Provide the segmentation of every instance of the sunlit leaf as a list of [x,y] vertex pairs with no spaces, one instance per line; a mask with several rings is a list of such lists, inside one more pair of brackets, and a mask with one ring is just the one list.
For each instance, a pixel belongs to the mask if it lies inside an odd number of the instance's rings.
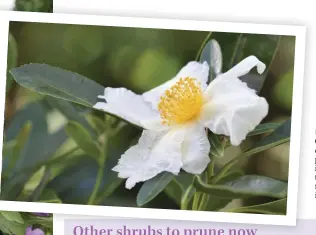
[[37,92],[43,94],[49,95],[58,98],[63,99],[77,103],[86,106],[91,107],[96,104],[98,100],[96,96],[103,94],[104,90],[104,87],[93,81],[79,74],[48,65],[44,64],[29,64],[21,67],[12,69],[11,73],[16,81],[21,85],[29,89]]
[[207,193],[213,196],[232,199],[237,198],[246,198],[258,196],[263,196],[277,198],[285,198],[287,195],[287,182],[282,181],[274,179],[269,177],[256,175],[245,175],[235,180],[227,182],[222,185],[211,185],[204,183],[197,175],[194,180],[194,185],[198,191]]

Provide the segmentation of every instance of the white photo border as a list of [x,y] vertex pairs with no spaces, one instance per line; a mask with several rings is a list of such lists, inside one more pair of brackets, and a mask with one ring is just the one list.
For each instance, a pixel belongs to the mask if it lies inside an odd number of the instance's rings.
[[[179,220],[202,221],[225,222],[255,224],[296,225],[297,200],[298,188],[299,165],[301,137],[303,94],[303,87],[306,27],[302,26],[275,25],[265,24],[235,23],[207,21],[163,19],[132,17],[105,16],[47,13],[19,12],[9,11],[0,12],[0,56],[0,77],[6,77],[7,57],[9,21],[85,25],[113,26],[122,27],[148,28],[205,31],[230,32],[237,32],[257,34],[284,35],[296,37],[295,44],[294,79],[293,92],[291,134],[288,188],[287,215],[242,214],[238,213],[175,210],[119,207],[64,204],[44,203],[34,202],[0,201],[0,210],[55,213],[60,214],[64,214],[119,217],[130,218],[163,219]],[[4,111],[5,97],[5,79],[0,79],[1,89],[1,96],[0,109]],[[1,125],[0,136],[3,140],[3,125]],[[4,123],[4,115],[0,115],[0,123]],[[0,161],[0,174],[2,167],[2,161]],[[0,147],[2,149],[2,142],[1,140]]]

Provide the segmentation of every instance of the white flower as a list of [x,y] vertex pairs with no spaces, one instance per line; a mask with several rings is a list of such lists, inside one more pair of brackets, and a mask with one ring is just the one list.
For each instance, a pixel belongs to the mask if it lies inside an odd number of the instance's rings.
[[268,104],[265,99],[259,96],[243,82],[239,80],[239,77],[246,74],[255,66],[260,74],[265,70],[265,65],[254,56],[249,56],[227,72],[219,75],[207,86],[209,67],[207,63],[191,62],[184,66],[173,79],[141,95],[136,94],[124,88],[106,88],[103,96],[98,96],[107,102],[98,102],[94,107],[120,117],[144,128],[142,135],[137,144],[126,151],[121,157],[117,165],[113,169],[120,178],[127,178],[126,188],[130,189],[138,182],[145,181],[164,171],[178,174],[181,168],[187,172],[194,174],[199,174],[203,172],[210,161],[209,157],[210,145],[207,135],[207,128],[214,133],[229,136],[232,145],[238,145],[246,138],[247,134],[255,128],[268,113]]

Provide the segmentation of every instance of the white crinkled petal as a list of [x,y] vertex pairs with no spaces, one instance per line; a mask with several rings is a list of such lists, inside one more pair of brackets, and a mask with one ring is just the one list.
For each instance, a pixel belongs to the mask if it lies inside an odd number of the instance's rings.
[[[205,126],[215,133],[230,136],[231,145],[238,145],[246,138],[247,134],[255,128],[263,119],[268,113],[268,104],[265,98],[259,97],[254,90],[249,88],[246,83],[242,82],[236,75],[237,74],[244,75],[244,71],[250,71],[251,68],[262,62],[259,61],[258,63],[250,62],[255,60],[249,59],[252,61],[241,62],[242,64],[233,68],[234,71],[225,73],[219,76],[213,81],[211,83],[205,92],[205,96],[208,101],[203,107],[201,118]],[[239,72],[236,67],[240,69]]]
[[160,102],[160,98],[165,92],[168,89],[172,86],[178,81],[182,78],[190,77],[191,78],[195,78],[201,85],[203,90],[206,88],[208,79],[209,71],[209,67],[207,63],[208,62],[200,63],[195,61],[191,61],[181,69],[175,77],[161,85],[152,89],[152,90],[146,92],[142,95],[145,100],[151,103],[154,109],[157,109],[158,103]]
[[183,170],[189,173],[196,174],[201,174],[205,170],[207,166],[210,161],[209,155],[210,149],[210,144],[207,135],[207,133],[204,127],[200,125],[195,125],[195,126],[187,129],[184,141],[182,144],[182,150]]
[[104,95],[97,96],[101,99],[105,99],[106,102],[99,102],[93,107],[115,115],[129,122],[142,127],[146,128],[142,123],[142,121],[155,120],[160,120],[160,116],[158,112],[152,109],[151,105],[143,99],[141,95],[137,95],[131,91],[124,88],[105,88]]
[[118,177],[123,178],[127,178],[126,184],[126,188],[130,189],[135,186],[136,183],[148,180],[160,173],[164,171],[170,172],[174,174],[178,174],[182,166],[181,151],[181,144],[183,141],[184,132],[172,130],[167,132],[157,132],[146,130],[144,130],[141,137],[136,145],[128,149],[121,157],[118,163],[119,164],[112,169],[118,173]]
[[226,73],[227,75],[236,77],[240,77],[248,73],[252,68],[257,67],[257,72],[261,75],[264,71],[266,67],[267,66],[256,57],[254,56],[248,56],[248,57],[244,59],[228,71]]

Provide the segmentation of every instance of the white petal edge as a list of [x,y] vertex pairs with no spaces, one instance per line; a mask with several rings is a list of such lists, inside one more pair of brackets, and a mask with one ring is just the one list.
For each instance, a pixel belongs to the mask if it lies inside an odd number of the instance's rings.
[[207,127],[216,134],[222,134],[230,137],[231,144],[237,146],[246,138],[247,134],[255,128],[263,119],[268,113],[269,106],[265,98],[259,97],[254,90],[249,88],[247,84],[238,79],[237,75],[244,75],[244,73],[254,67],[259,65],[260,72],[263,72],[263,63],[259,61],[256,57],[250,56],[241,62],[241,65],[235,66],[240,70],[231,70],[228,72],[220,75],[210,83],[205,92],[205,98],[208,102],[204,105],[202,110],[201,119],[205,126]]
[[207,166],[210,161],[209,155],[210,149],[210,145],[205,127],[200,125],[196,125],[186,129],[186,134],[184,140],[182,144],[182,157],[183,165],[182,169],[189,173],[194,174],[201,174],[205,170]]
[[157,109],[158,103],[160,102],[160,98],[165,92],[168,89],[178,81],[181,79],[179,78],[184,78],[189,77],[197,79],[197,80],[201,85],[203,90],[206,88],[208,79],[209,71],[209,66],[206,62],[200,63],[195,61],[191,61],[186,64],[178,73],[175,77],[159,86],[154,88],[153,89],[146,92],[142,95],[145,101],[147,101],[151,103],[154,109]]
[[104,95],[99,95],[98,97],[105,100],[107,102],[99,102],[92,106],[96,109],[102,110],[109,113],[113,114],[133,124],[146,128],[142,125],[142,121],[149,120],[153,120],[160,119],[160,116],[158,112],[152,109],[151,105],[143,99],[141,95],[137,95],[131,91],[124,88],[105,88]]
[[137,144],[128,149],[121,157],[117,165],[111,170],[118,172],[118,177],[123,178],[128,178],[125,185],[127,189],[130,189],[136,185],[136,183],[148,180],[160,173],[164,171],[170,172],[176,175],[179,173],[182,166],[181,151],[181,144],[183,140],[184,131],[176,131],[172,130],[167,132],[157,132],[146,130],[144,130]]
[[252,56],[248,56],[248,57],[244,59],[228,71],[226,72],[228,76],[231,76],[240,77],[248,73],[253,67],[257,67],[257,72],[260,74],[262,74],[266,68],[266,65],[257,58],[258,57]]

